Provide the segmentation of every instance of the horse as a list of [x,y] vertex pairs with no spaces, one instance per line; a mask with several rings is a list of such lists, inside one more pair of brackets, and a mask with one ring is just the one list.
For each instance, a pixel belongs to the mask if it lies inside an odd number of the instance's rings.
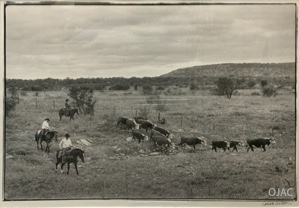
[[[78,169],[77,168],[77,164],[78,160],[76,159],[79,157],[83,163],[84,161],[84,150],[83,150],[79,148],[74,148],[66,155],[66,159],[65,160],[68,165],[67,175],[68,174],[69,174],[70,163],[74,163],[77,175],[79,175]],[[59,163],[61,163],[61,173],[63,173],[63,167],[65,164],[66,163],[62,163],[62,155],[59,153],[63,150],[58,150],[56,154],[56,161],[57,159],[56,166],[56,170]]]
[[79,110],[80,109],[76,108],[69,110],[68,114],[66,115],[65,112],[65,108],[61,108],[59,111],[59,116],[61,121],[62,116],[65,115],[63,116],[69,116],[71,121],[72,118],[74,121],[74,115],[76,112],[79,116]]
[[49,143],[51,142],[54,137],[55,137],[55,141],[57,142],[58,134],[60,132],[54,131],[49,131],[46,135],[42,135],[41,137],[40,133],[40,130],[36,132],[35,136],[35,140],[37,143],[37,149],[39,149],[39,143],[42,150],[43,150],[42,142],[45,141],[47,145],[45,151],[49,153],[50,151],[49,147]]

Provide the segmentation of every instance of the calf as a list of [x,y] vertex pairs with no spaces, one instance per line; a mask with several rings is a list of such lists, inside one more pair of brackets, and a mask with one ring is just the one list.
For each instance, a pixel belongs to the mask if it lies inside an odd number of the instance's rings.
[[123,117],[119,117],[117,121],[117,126],[120,124],[126,125],[126,123],[128,119],[128,118]]
[[184,144],[186,144],[194,147],[195,150],[195,145],[198,144],[202,144],[206,145],[206,141],[198,137],[181,137],[181,142],[177,145],[180,146]]
[[230,148],[233,148],[232,153],[235,149],[237,153],[238,152],[237,147],[238,146],[244,146],[244,144],[241,140],[241,142],[237,141],[231,141],[229,142],[229,146],[228,150],[230,150]]
[[132,131],[132,139],[137,139],[139,144],[141,141],[142,140],[146,140],[149,138],[147,136],[140,132],[136,131]]
[[134,119],[129,119],[126,121],[126,125],[129,130],[135,129],[139,129],[139,124],[136,123]]
[[263,151],[266,151],[265,146],[268,145],[269,147],[270,143],[276,143],[274,138],[272,137],[269,138],[264,138],[252,139],[248,139],[247,142],[249,146],[247,148],[247,152],[248,152],[250,148],[253,152],[254,151],[253,146],[260,148],[261,146],[263,149]]
[[227,148],[229,148],[230,143],[226,141],[212,141],[212,152],[214,149],[216,153],[217,152],[217,148],[222,148],[225,152]]
[[143,121],[138,120],[140,121],[139,127],[145,129],[147,133],[148,128],[149,129],[153,129],[156,125],[147,120],[141,120]]
[[169,131],[160,127],[156,126],[155,125],[153,129],[159,132],[167,137],[171,138],[171,135]]
[[172,145],[170,141],[168,141],[166,137],[159,135],[153,135],[152,138],[153,143],[154,141],[155,146],[164,146],[164,147],[167,151],[167,147],[171,147],[169,146]]

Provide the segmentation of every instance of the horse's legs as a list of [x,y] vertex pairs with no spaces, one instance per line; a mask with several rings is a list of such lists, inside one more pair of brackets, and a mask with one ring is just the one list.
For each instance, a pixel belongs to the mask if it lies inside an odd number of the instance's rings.
[[57,160],[56,165],[56,169],[57,171],[57,167],[59,163],[59,161]]
[[49,148],[49,144],[47,142],[47,146],[45,150],[48,154],[50,152]]
[[70,164],[71,163],[68,163],[68,167],[67,174],[69,174]]
[[79,175],[77,167],[77,163],[75,161],[74,164],[76,171],[77,175]]
[[65,164],[66,163],[62,163],[61,166],[61,173],[63,173],[63,167]]

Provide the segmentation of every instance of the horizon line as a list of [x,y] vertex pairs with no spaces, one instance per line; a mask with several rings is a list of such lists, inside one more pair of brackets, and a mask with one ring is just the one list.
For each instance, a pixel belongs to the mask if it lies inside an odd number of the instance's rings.
[[[152,76],[134,77],[135,76],[129,77],[118,76],[106,77],[86,77],[70,78],[72,77],[58,78],[47,77],[41,78],[26,79],[16,78],[8,78],[5,76],[5,80],[40,80],[51,79],[62,80],[69,79],[73,80],[80,79],[93,79],[100,78],[104,79],[115,78],[123,78],[127,79],[134,78],[154,78],[161,77],[164,75],[166,75],[175,71],[183,69],[187,69],[195,67],[210,66],[216,65],[235,64],[233,65],[242,64],[292,64],[290,63],[296,64],[296,61],[292,61],[288,62],[227,62],[210,64],[196,65],[184,67],[175,69],[167,73],[162,74],[157,76]],[[5,71],[4,69],[6,76],[6,68]]]

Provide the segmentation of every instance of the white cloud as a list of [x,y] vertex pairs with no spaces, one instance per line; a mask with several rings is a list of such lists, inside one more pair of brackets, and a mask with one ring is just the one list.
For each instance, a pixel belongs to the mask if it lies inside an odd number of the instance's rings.
[[[136,73],[141,76],[146,75],[159,75],[181,67],[187,67],[191,65],[228,62],[249,62],[253,61],[266,62],[276,62],[295,61],[295,7],[291,5],[261,5],[257,6],[239,5],[224,6],[218,5],[208,6],[70,6],[7,6],[7,26],[6,30],[7,56],[7,78],[17,77],[22,78],[62,77],[123,76],[132,76]],[[25,70],[30,70],[30,74],[22,74]],[[143,71],[147,69],[151,69],[150,74]]]

